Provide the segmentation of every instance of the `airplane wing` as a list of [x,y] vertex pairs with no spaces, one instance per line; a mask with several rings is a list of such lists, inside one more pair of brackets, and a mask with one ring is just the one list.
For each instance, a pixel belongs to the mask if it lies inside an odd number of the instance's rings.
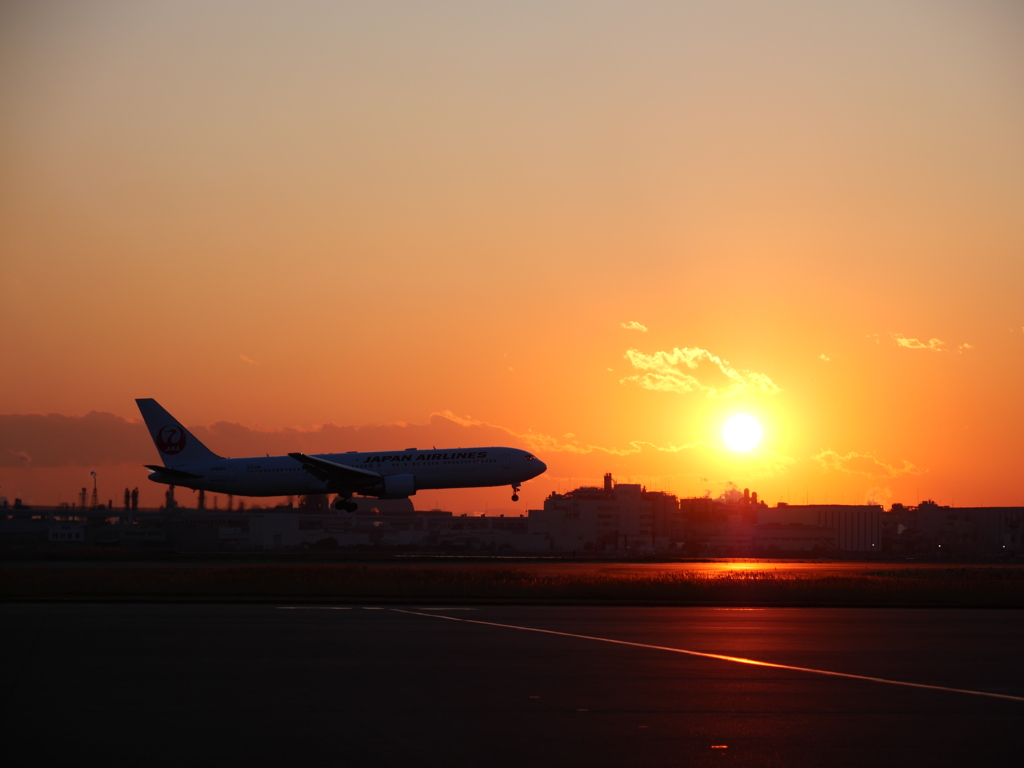
[[354,488],[377,484],[381,481],[383,476],[376,472],[356,468],[300,453],[295,452],[287,454],[302,464],[305,470],[321,481],[328,481],[335,486]]

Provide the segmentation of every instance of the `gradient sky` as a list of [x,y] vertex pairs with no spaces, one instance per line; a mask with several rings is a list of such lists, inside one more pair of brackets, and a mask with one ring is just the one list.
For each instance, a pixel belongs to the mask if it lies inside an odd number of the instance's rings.
[[[0,5],[0,415],[0,494],[40,503],[68,500],[95,467],[108,497],[127,484],[142,486],[144,505],[160,498],[139,464],[157,459],[138,428],[134,397],[155,397],[220,452],[235,455],[317,446],[330,434],[350,448],[397,448],[487,437],[535,449],[551,467],[513,506],[507,489],[429,494],[415,501],[461,511],[538,507],[548,492],[599,480],[603,472],[687,496],[748,486],[768,500],[1024,505],[1024,6],[1017,2],[691,2],[641,3],[35,2]],[[751,456],[725,450],[720,426],[737,411],[761,418],[766,440]]]

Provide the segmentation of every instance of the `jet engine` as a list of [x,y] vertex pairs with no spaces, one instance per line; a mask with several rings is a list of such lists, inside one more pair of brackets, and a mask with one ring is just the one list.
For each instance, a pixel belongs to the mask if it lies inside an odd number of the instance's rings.
[[387,499],[393,499],[406,498],[416,493],[414,475],[410,474],[399,474],[397,475],[389,475],[384,477],[383,488],[379,488],[375,494],[378,498]]

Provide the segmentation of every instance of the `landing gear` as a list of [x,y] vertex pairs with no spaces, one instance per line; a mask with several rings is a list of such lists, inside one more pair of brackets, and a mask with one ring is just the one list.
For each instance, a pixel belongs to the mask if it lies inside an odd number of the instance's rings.
[[519,500],[518,491],[519,493],[520,488],[517,484],[512,486],[513,492],[511,499],[514,503]]
[[357,504],[349,499],[338,496],[335,500],[333,504],[334,509],[341,511],[345,511],[350,513],[355,512],[358,508]]

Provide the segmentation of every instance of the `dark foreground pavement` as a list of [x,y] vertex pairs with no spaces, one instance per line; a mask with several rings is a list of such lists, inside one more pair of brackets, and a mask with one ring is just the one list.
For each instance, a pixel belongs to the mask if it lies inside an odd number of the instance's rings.
[[935,610],[484,607],[474,610],[283,608],[267,605],[109,604],[0,605],[0,743],[6,756],[23,755],[18,764],[74,764],[80,761],[164,765],[215,764],[667,766],[710,765],[849,766],[1024,765],[1024,702],[754,666],[628,645],[447,620],[438,615],[728,655],[808,668],[1024,697],[1024,611]]

